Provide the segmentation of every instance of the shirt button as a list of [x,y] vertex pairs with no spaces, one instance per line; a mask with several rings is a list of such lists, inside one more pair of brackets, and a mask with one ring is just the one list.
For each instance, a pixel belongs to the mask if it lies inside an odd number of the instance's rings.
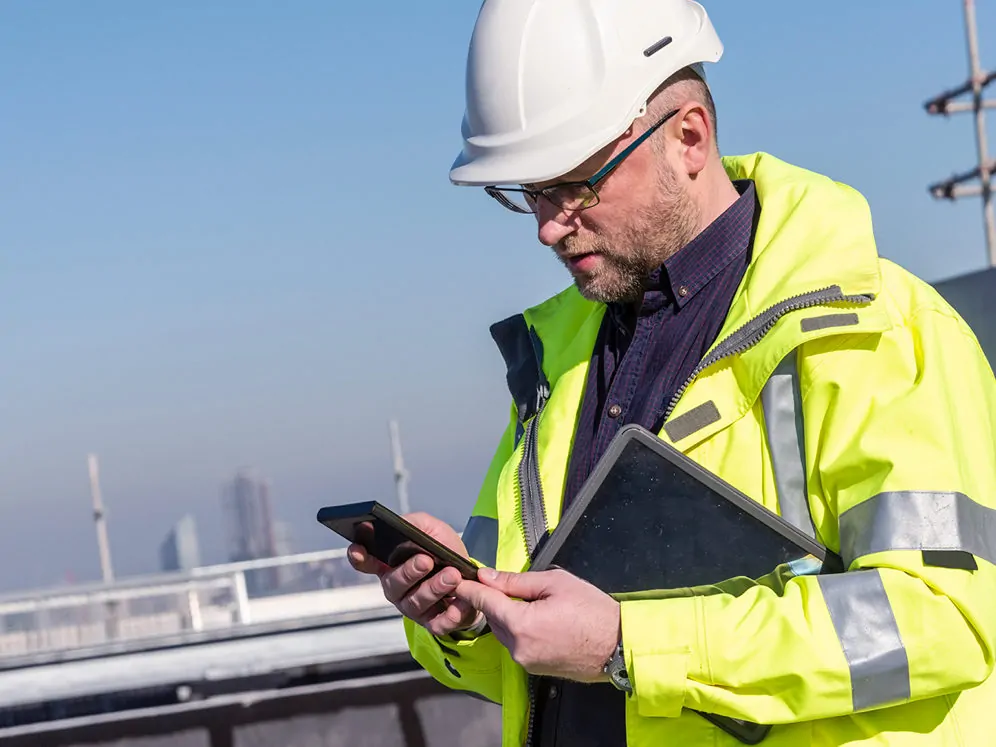
[[619,417],[622,413],[622,407],[617,404],[612,404],[608,409],[608,413],[609,417],[614,419]]
[[549,690],[549,694],[548,696],[551,700],[556,699],[559,695],[559,691],[557,685],[551,685]]
[[689,291],[688,287],[683,285],[679,287],[678,292],[679,296],[684,297],[688,295]]

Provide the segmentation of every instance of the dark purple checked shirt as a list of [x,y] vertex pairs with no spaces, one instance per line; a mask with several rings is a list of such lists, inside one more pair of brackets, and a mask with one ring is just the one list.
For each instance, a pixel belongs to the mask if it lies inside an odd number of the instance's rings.
[[609,304],[594,348],[565,486],[564,507],[570,504],[621,426],[634,422],[656,433],[663,427],[663,416],[671,399],[715,341],[749,262],[755,216],[759,208],[753,182],[745,180],[734,183],[741,197],[698,236],[654,271],[639,308],[634,305]]

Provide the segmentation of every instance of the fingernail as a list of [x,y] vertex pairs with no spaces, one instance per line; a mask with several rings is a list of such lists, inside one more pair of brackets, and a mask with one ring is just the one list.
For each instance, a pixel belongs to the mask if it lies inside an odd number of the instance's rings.
[[478,571],[480,576],[486,580],[492,581],[496,580],[498,576],[498,572],[496,570],[488,568],[483,568]]
[[452,587],[457,585],[458,581],[458,577],[456,573],[447,572],[443,574],[442,579],[443,586]]
[[416,557],[414,564],[417,571],[425,572],[431,569],[432,565],[430,559],[423,555],[419,555],[421,556]]

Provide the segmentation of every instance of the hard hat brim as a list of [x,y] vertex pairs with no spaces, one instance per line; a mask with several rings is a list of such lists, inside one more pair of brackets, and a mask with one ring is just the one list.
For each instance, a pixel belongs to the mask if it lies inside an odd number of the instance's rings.
[[546,147],[541,152],[521,151],[515,154],[501,150],[489,150],[485,153],[469,154],[466,148],[458,155],[451,167],[449,177],[452,184],[460,186],[476,186],[532,184],[555,180],[575,169],[627,131],[633,120],[629,118],[606,133],[593,133],[585,143],[571,142],[559,147]]

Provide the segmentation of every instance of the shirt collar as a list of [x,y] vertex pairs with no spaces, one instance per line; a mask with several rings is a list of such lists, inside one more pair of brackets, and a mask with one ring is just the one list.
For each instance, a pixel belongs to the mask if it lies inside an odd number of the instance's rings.
[[752,180],[738,180],[733,183],[740,196],[731,206],[684,247],[673,255],[651,275],[651,288],[655,287],[669,295],[679,309],[689,302],[695,295],[732,262],[745,254],[751,243],[757,202],[754,184]]

